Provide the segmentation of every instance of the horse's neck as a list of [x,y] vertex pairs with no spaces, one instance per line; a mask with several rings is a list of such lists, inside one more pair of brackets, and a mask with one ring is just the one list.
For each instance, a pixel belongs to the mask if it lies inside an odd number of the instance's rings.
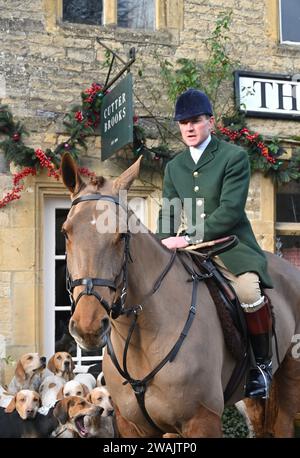
[[[184,328],[189,312],[192,299],[192,284],[189,280],[190,276],[177,256],[171,266],[172,252],[165,249],[151,234],[134,234],[130,242],[130,251],[132,259],[128,266],[128,291],[126,303],[126,308],[130,309],[138,305],[142,305],[142,312],[138,314],[137,322],[130,340],[130,349],[128,356],[130,371],[138,378],[145,375],[156,364],[166,356],[166,346],[171,348]],[[112,342],[118,359],[122,358],[125,342],[129,335],[129,328],[134,322],[133,316],[121,315],[118,319],[112,322]],[[162,280],[158,289],[153,294],[153,288],[158,279]],[[167,273],[163,274],[168,266]]]
[[[154,285],[170,262],[172,257],[172,252],[168,252],[158,241],[152,234],[147,234],[139,233],[132,236],[130,251],[132,258],[132,263],[129,263],[128,269],[129,279],[129,288],[132,296],[141,301],[152,292]],[[172,265],[169,272],[165,275],[172,275]]]

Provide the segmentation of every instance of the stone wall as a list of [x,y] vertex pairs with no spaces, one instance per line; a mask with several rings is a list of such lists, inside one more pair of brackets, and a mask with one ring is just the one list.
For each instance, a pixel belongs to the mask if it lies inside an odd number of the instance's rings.
[[[233,10],[233,22],[228,45],[231,56],[240,61],[240,69],[279,73],[292,73],[299,69],[300,59],[299,49],[278,45],[275,0],[265,0],[258,2],[247,0],[185,0],[184,5],[183,30],[179,32],[163,30],[154,33],[119,29],[112,27],[98,27],[56,22],[56,1],[32,0],[13,1],[0,0],[0,49],[1,103],[9,105],[15,117],[23,122],[31,135],[27,142],[31,147],[52,148],[66,138],[62,123],[63,117],[72,104],[80,103],[80,92],[94,81],[103,83],[107,72],[103,65],[105,58],[104,50],[96,41],[97,37],[117,52],[126,61],[130,47],[136,47],[137,59],[132,71],[135,80],[136,110],[139,115],[150,115],[144,105],[154,113],[163,116],[170,112],[170,105],[159,81],[159,63],[155,55],[174,62],[181,57],[195,58],[201,61],[207,57],[205,42],[214,27],[214,22],[219,12]],[[41,254],[38,248],[43,229],[38,223],[41,209],[37,206],[38,196],[38,182],[51,183],[44,173],[38,178],[26,179],[26,189],[20,201],[11,204],[0,212],[0,333],[7,338],[7,354],[11,353],[16,358],[27,351],[40,350],[42,346],[40,315],[42,296],[37,290],[42,274],[38,267]],[[252,180],[247,206],[248,212],[261,245],[272,250],[274,231],[273,188],[271,183],[260,175],[256,175]],[[117,176],[122,169],[120,162],[113,160],[100,163],[100,141],[98,136],[90,140],[88,151],[82,157],[81,163],[104,175]],[[297,122],[251,119],[248,125],[264,134],[287,136],[296,131]],[[144,169],[138,187],[142,188],[145,183],[151,187],[156,198],[161,184],[161,174]],[[0,195],[10,188],[11,174],[0,174]],[[138,76],[139,69],[143,71],[143,77]]]

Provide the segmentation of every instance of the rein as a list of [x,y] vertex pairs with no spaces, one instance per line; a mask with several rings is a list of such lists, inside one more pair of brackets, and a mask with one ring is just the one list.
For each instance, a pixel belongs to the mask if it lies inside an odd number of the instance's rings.
[[[127,356],[131,338],[136,325],[139,312],[142,310],[142,305],[138,305],[129,309],[125,310],[125,303],[127,295],[128,279],[128,262],[131,258],[129,248],[130,236],[130,232],[123,234],[125,242],[123,263],[121,270],[123,273],[123,282],[121,295],[110,307],[107,301],[94,290],[94,286],[103,286],[117,291],[116,280],[85,277],[80,279],[72,280],[71,276],[66,266],[66,286],[71,302],[71,315],[72,315],[81,297],[85,295],[93,295],[113,320],[122,314],[133,315],[133,320],[130,326],[125,344],[123,356],[123,370],[118,361],[111,342],[110,333],[107,334],[107,341],[108,353],[113,363],[120,374],[125,380],[122,385],[130,384],[135,394],[138,403],[143,413],[149,424],[160,432],[164,433],[155,423],[147,412],[145,405],[145,394],[148,382],[164,367],[167,362],[172,362],[180,349],[184,340],[188,333],[195,316],[197,303],[197,289],[199,282],[211,277],[211,274],[204,274],[193,271],[191,277],[191,281],[193,282],[191,303],[186,321],[182,330],[175,343],[169,352],[157,366],[146,376],[141,380],[132,378],[128,371],[127,364]],[[121,205],[117,197],[98,194],[92,194],[79,197],[72,202],[72,207],[82,202],[104,200],[112,202],[117,205]],[[152,289],[145,295],[144,300],[154,294],[160,287],[163,280],[171,269],[175,260],[176,255],[176,251],[174,251],[167,265],[155,282]],[[73,293],[74,288],[81,285],[85,286],[84,290],[80,292],[75,301]]]
[[[129,311],[135,315],[131,324],[125,344],[123,356],[123,370],[121,367],[115,354],[109,334],[107,336],[108,353],[117,370],[124,379],[123,385],[130,384],[134,392],[139,405],[143,413],[149,424],[159,431],[164,433],[154,422],[147,412],[145,405],[145,394],[148,382],[164,367],[167,362],[172,362],[175,358],[191,326],[195,316],[197,303],[196,301],[198,282],[210,278],[210,274],[194,274],[192,277],[193,286],[192,293],[192,298],[187,319],[183,328],[177,340],[170,351],[156,367],[146,376],[141,380],[132,378],[129,373],[127,367],[127,354],[132,334],[136,325],[139,311],[143,310],[141,304]],[[159,286],[155,289],[154,287],[152,291],[156,292],[160,285],[163,278],[162,278],[154,284]],[[176,253],[175,251],[171,258],[175,258]],[[165,268],[165,275],[170,269],[166,270]]]

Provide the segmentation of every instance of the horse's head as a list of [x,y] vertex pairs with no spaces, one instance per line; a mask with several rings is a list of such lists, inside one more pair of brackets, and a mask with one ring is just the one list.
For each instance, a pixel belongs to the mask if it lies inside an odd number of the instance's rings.
[[104,346],[106,342],[105,336],[109,329],[109,315],[120,302],[120,298],[126,282],[124,267],[127,262],[128,249],[127,216],[122,204],[119,200],[119,192],[128,190],[130,186],[139,173],[140,158],[115,180],[107,180],[102,177],[92,178],[88,184],[83,183],[75,163],[67,152],[63,157],[61,166],[63,182],[71,193],[72,206],[62,229],[66,239],[67,266],[69,290],[72,301],[72,314],[69,324],[69,331],[79,345],[84,349],[91,350]]

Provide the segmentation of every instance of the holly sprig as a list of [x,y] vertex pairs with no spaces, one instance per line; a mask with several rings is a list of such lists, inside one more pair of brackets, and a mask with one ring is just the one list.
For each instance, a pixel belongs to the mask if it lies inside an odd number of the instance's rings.
[[279,139],[275,137],[267,143],[264,139],[263,136],[256,132],[252,132],[246,127],[237,128],[228,126],[226,127],[218,126],[216,133],[219,137],[225,140],[241,146],[247,150],[252,173],[256,171],[262,172],[266,176],[270,176],[278,184],[286,183],[292,180],[299,180],[300,176],[300,149],[294,150],[290,159],[286,161],[286,151],[280,144]]

